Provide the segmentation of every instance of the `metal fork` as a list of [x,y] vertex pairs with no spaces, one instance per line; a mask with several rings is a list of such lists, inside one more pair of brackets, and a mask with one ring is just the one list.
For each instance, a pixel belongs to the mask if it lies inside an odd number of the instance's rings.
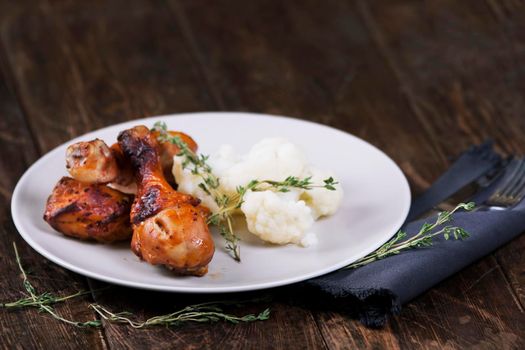
[[507,166],[508,172],[505,174],[498,187],[488,199],[484,202],[482,206],[478,207],[478,210],[503,210],[512,207],[520,202],[525,196],[525,158],[513,158]]

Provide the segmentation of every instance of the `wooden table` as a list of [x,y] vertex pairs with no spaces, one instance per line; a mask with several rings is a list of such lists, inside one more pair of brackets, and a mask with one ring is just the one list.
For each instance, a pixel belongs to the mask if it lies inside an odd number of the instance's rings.
[[[84,1],[4,1],[0,4],[0,219],[0,268],[2,279],[0,301],[18,299],[22,285],[11,245],[15,240],[37,290],[64,293],[101,287],[101,283],[67,271],[43,258],[22,241],[11,221],[9,203],[14,186],[24,170],[47,151],[73,137],[104,126],[144,116],[207,110],[250,111],[292,116],[330,125],[364,138],[384,150],[402,167],[417,195],[448,167],[451,158],[469,145],[492,137],[501,153],[525,152],[525,4],[520,0],[418,1],[403,0],[361,1],[150,1],[146,0]],[[476,348],[521,349],[525,344],[525,236],[522,236],[412,301],[382,330],[369,330],[344,313],[313,310],[296,306],[277,291],[261,293],[274,296],[273,301],[256,303],[240,311],[253,313],[269,305],[273,311],[269,321],[245,324],[193,324],[178,328],[138,330],[110,323],[97,330],[78,329],[56,321],[33,310],[0,311],[0,342],[4,348],[239,348]],[[131,310],[141,318],[172,310],[176,306],[198,301],[203,297],[156,293],[116,287],[94,299],[116,310]],[[65,317],[82,320],[96,319],[87,307],[93,298],[87,296],[56,307]]]

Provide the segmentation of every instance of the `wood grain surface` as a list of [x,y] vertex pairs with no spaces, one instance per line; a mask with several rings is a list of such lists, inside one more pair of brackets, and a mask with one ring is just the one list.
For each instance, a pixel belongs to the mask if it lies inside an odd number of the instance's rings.
[[[4,280],[0,301],[20,298],[21,282],[11,246],[15,240],[37,289],[63,293],[100,288],[106,285],[65,270],[41,257],[20,239],[10,217],[10,200],[13,188],[24,170],[42,154],[75,136],[108,125],[145,116],[196,111],[223,110],[274,113],[318,122],[350,132],[383,149],[402,167],[416,195],[430,185],[459,151],[490,136],[501,153],[525,153],[525,2],[517,0],[434,0],[422,2],[413,0],[299,1],[149,1],[145,0],[83,1],[66,0],[12,1],[0,0],[0,271]],[[517,349],[525,346],[525,238],[524,235],[413,300],[381,330],[369,330],[342,312],[311,310],[300,307],[278,290],[241,294],[240,298],[266,298],[234,312],[256,312],[271,306],[272,315],[269,321],[246,324],[194,324],[181,327],[140,330],[107,323],[99,330],[86,330],[64,325],[34,310],[0,311],[0,347],[5,348],[111,348],[207,348],[368,349],[387,348],[462,349],[466,348]],[[206,300],[210,297],[167,294],[112,287],[109,292],[91,295],[56,307],[66,317],[87,321],[97,316],[86,307],[95,300],[115,310],[129,310],[144,318],[188,304]]]

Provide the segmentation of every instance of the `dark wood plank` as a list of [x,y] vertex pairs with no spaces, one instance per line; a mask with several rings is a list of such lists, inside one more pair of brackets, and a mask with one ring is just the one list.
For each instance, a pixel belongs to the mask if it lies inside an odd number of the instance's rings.
[[[447,154],[469,142],[479,142],[488,137],[494,138],[501,151],[524,153],[525,145],[519,140],[525,129],[525,121],[520,115],[525,103],[521,78],[522,70],[520,63],[525,53],[521,48],[525,28],[519,16],[508,16],[504,22],[490,10],[492,6],[473,1],[469,2],[439,1],[426,6],[421,4],[408,6],[406,1],[372,2],[359,1],[359,11],[381,53],[396,75],[415,114],[428,122],[430,131],[442,136],[440,148]],[[437,346],[451,345],[455,347],[480,346],[513,348],[525,343],[525,334],[516,323],[523,318],[523,268],[525,261],[521,255],[525,242],[525,237],[520,237],[496,253],[497,260],[492,257],[487,258],[442,284],[411,305],[399,324],[400,334],[406,334],[403,323],[414,326],[420,323],[428,329],[428,321],[432,320],[431,332],[451,334],[438,340]],[[468,331],[475,323],[489,335],[481,340],[478,333]],[[403,336],[403,343],[409,345],[415,340],[421,344],[423,339]],[[425,341],[427,348],[437,344],[432,341]],[[517,6],[511,14],[519,13]]]
[[519,237],[502,248],[495,253],[495,257],[500,265],[507,280],[512,287],[515,296],[519,305],[518,307],[523,311],[525,307],[525,259],[523,256],[523,252],[525,249],[525,237]]
[[488,257],[457,274],[406,306],[399,318],[399,322],[392,323],[392,330],[401,337],[400,344],[404,347],[412,347],[418,345],[424,348],[491,348],[514,349],[522,347],[525,342],[525,333],[520,325],[525,321],[525,316],[514,298],[511,290],[499,266],[492,257]]
[[[523,91],[523,83],[518,81],[523,75],[523,69],[519,61],[525,55],[523,51],[524,47],[523,39],[525,35],[525,26],[521,19],[524,12],[525,14],[525,4],[519,2],[507,1],[485,1],[491,13],[497,20],[494,26],[499,28],[498,33],[511,48],[506,50],[512,52],[509,55],[512,62],[512,69],[508,68],[505,71],[505,75],[510,78],[507,89],[512,90],[513,97],[517,96],[516,89]],[[500,264],[505,275],[512,287],[518,299],[522,309],[525,309],[525,257],[522,253],[525,249],[525,237],[521,237],[502,248],[495,254],[496,258]],[[523,118],[519,112],[519,108],[523,108],[523,93],[520,94],[520,102],[510,102],[515,110],[513,114],[521,121],[521,125],[525,124]],[[518,137],[516,151],[521,154],[525,154],[525,143]],[[506,101],[511,100],[507,96]],[[499,122],[499,118],[493,118],[497,120]],[[525,130],[522,126],[521,131]]]
[[174,112],[196,111],[206,106],[215,107],[206,89],[196,85],[200,75],[186,49],[174,20],[163,10],[161,4],[151,4],[146,1],[122,1],[81,3],[74,1],[56,1],[51,3],[41,2],[20,11],[4,25],[2,36],[10,65],[14,71],[18,94],[33,128],[46,132],[35,133],[40,146],[45,151],[79,134],[119,122],[145,116]]
[[320,329],[325,339],[327,346],[332,349],[401,349],[400,344],[398,340],[398,336],[392,328],[390,323],[381,329],[372,329],[357,325],[353,322],[349,322],[347,315],[336,312],[317,312],[315,316]]
[[[8,49],[8,58],[15,75],[17,89],[34,131],[46,129],[46,133],[36,133],[39,145],[44,151],[72,137],[92,129],[141,116],[206,109],[219,109],[220,104],[203,78],[200,67],[192,63],[197,59],[186,48],[191,45],[182,35],[175,15],[161,4],[144,1],[121,1],[85,5],[78,2],[58,1],[29,8],[18,17],[11,20],[2,33],[3,42]],[[274,343],[266,343],[268,347],[274,346],[294,348],[307,344],[314,348],[323,348],[323,340],[309,311],[277,303],[271,304],[273,316],[264,326],[223,324],[213,325],[199,325],[177,329],[158,328],[146,331],[105,324],[106,337],[110,347],[119,348],[141,347],[171,348],[181,346],[214,348],[218,344],[241,348],[264,343],[270,331],[274,333]],[[184,296],[165,295],[161,298],[158,293],[138,292],[119,287],[118,292],[110,292],[97,297],[97,301],[119,310],[131,310],[144,317],[167,312],[191,299]],[[250,309],[236,310],[241,313],[260,311],[269,305],[259,305]],[[45,37],[53,37],[54,41],[44,41]],[[198,302],[200,298],[192,298],[191,302]]]
[[[267,307],[271,307],[271,317],[267,321],[255,323],[244,323],[233,325],[228,323],[202,324],[188,324],[170,328],[161,327],[144,330],[139,330],[126,326],[112,326],[107,328],[106,335],[112,348],[148,348],[154,345],[156,349],[190,348],[203,349],[220,349],[224,348],[239,349],[256,348],[269,349],[273,348],[282,349],[299,349],[303,348],[322,349],[326,347],[310,311],[277,301],[264,301],[247,304],[241,307],[226,307],[224,311],[239,315],[244,315],[250,313],[259,313]],[[260,298],[267,295],[272,296],[271,292],[228,295],[222,295],[198,296],[125,290],[121,288],[111,290],[113,295],[125,295],[124,299],[106,294],[100,296],[99,301],[117,310],[132,309],[139,319],[145,319],[149,317],[174,311],[188,304],[219,300],[247,300]]]
[[523,6],[505,21],[498,21],[483,1],[435,1],[428,4],[417,4],[405,1],[374,1],[369,3],[359,0],[360,12],[379,49],[398,78],[412,109],[426,121],[434,134],[448,136],[440,138],[440,147],[448,154],[453,153],[459,145],[465,146],[473,142],[479,142],[489,137],[495,140],[501,149],[508,152],[524,152],[525,146],[520,140],[525,130],[525,120],[521,115],[525,102],[525,98],[522,93],[524,72],[520,62],[525,54],[522,43],[525,26],[518,13],[523,13]]
[[[12,222],[10,211],[11,194],[16,182],[28,165],[35,161],[38,154],[31,135],[28,131],[22,112],[14,95],[7,85],[6,77],[3,73],[6,66],[0,63],[4,69],[0,70],[0,175],[0,227],[0,274],[2,278],[2,288],[0,292],[0,303],[16,300],[23,296],[22,280],[15,259],[12,243],[16,243],[26,270],[31,272],[30,279],[38,292],[51,291],[60,295],[66,295],[81,290],[88,290],[84,279],[51,263],[30,248],[19,236]],[[11,310],[0,309],[0,348],[10,349],[17,348],[33,349],[38,348],[53,348],[60,344],[63,349],[85,348],[100,349],[104,348],[100,330],[84,330],[60,323],[49,316],[40,314],[35,309]],[[94,314],[86,309],[91,299],[87,297],[55,308],[59,313],[68,319],[87,320],[94,319]]]
[[[301,117],[330,124],[363,137],[382,147],[402,165],[416,187],[426,187],[449,163],[449,158],[465,147],[492,134],[504,151],[518,150],[519,133],[523,131],[523,122],[516,114],[506,115],[503,125],[499,115],[466,112],[464,90],[476,85],[474,79],[484,75],[484,71],[490,68],[490,59],[486,58],[479,68],[468,73],[472,81],[460,89],[453,82],[457,70],[449,71],[446,63],[404,73],[386,51],[380,34],[386,32],[395,40],[402,33],[421,36],[416,43],[424,47],[412,57],[423,65],[429,58],[439,62],[440,49],[430,50],[423,45],[437,45],[435,38],[427,39],[417,26],[414,33],[413,23],[432,23],[418,12],[407,24],[400,13],[418,8],[414,2],[401,1],[392,5],[386,1],[377,3],[377,8],[392,11],[376,22],[393,24],[388,28],[378,32],[363,1],[355,7],[347,4],[325,3],[321,8],[315,3],[302,2],[302,6],[270,3],[236,4],[235,10],[217,5],[204,12],[194,3],[173,4],[175,11],[183,11],[194,32],[195,44],[215,85],[219,86],[226,105],[232,104],[236,109],[258,110]],[[316,316],[328,346],[339,347],[352,346],[340,341],[350,334],[357,347],[373,347],[378,342],[411,347],[416,343],[429,347],[436,345],[474,345],[495,345],[506,336],[511,344],[520,344],[524,341],[522,332],[515,322],[524,318],[512,290],[494,258],[489,257],[453,279],[459,285],[477,284],[484,280],[482,306],[479,298],[473,301],[469,293],[458,295],[459,286],[453,295],[458,301],[452,304],[446,294],[450,284],[445,284],[410,305],[409,310],[418,310],[419,314],[411,313],[411,318],[402,317],[392,322],[390,331],[371,338],[364,337],[362,328],[353,321],[341,322],[345,316],[321,312]],[[454,56],[470,38],[452,36],[440,42],[444,46],[457,39],[455,51],[446,51],[450,59],[461,59]],[[488,94],[491,82],[484,82],[479,96],[469,96],[471,106]],[[474,326],[498,336],[484,338],[479,342],[479,334],[470,333],[465,329]],[[501,97],[509,87],[500,84],[501,94],[491,95],[491,109],[502,104]],[[452,91],[449,97],[453,104],[449,106],[443,105],[445,91]],[[437,319],[446,326],[428,325],[428,319]],[[429,99],[425,92],[430,89],[440,98]],[[460,318],[468,327],[454,327]],[[424,80],[427,85],[416,85],[412,81]],[[481,123],[476,122],[476,114],[482,115]],[[489,320],[484,313],[488,310],[492,314]],[[517,67],[509,66],[508,75]],[[485,281],[487,269],[492,275]],[[399,46],[409,45],[400,39]],[[419,323],[426,327],[413,327]],[[490,72],[492,79],[499,78]],[[236,55],[228,55],[232,50]]]
[[[369,9],[362,1],[361,11],[383,54],[405,86],[408,99],[412,105],[425,104],[427,117],[436,133],[449,135],[448,139],[443,139],[443,148],[447,153],[466,140],[471,142],[491,137],[504,152],[525,154],[525,144],[521,141],[525,130],[525,118],[521,115],[525,105],[522,61],[525,57],[524,43],[525,25],[521,19],[525,9],[525,5],[510,1],[480,3],[476,1],[465,2],[443,1],[428,7],[404,7],[402,2],[392,2],[389,10],[379,2]],[[525,244],[525,236],[516,240],[500,251],[497,256],[520,296],[521,306],[525,305],[523,297],[523,269],[525,258],[520,256]],[[386,18],[402,18],[407,27],[400,27]],[[432,118],[445,115],[449,117]]]
[[[523,54],[519,5],[512,2],[430,2],[427,7],[415,1],[386,1],[348,3],[307,1],[300,6],[278,2],[231,2],[225,4],[169,1],[169,5],[140,1],[85,4],[73,1],[55,1],[12,12],[0,34],[18,96],[42,151],[86,131],[138,116],[205,109],[246,110],[288,115],[322,122],[356,134],[386,150],[403,167],[416,191],[423,189],[448,165],[448,157],[470,144],[491,135],[505,152],[524,150],[520,137],[524,130],[522,84],[520,62]],[[460,347],[471,346],[492,347],[502,344],[510,348],[523,344],[523,331],[518,327],[523,321],[523,238],[498,251],[497,258],[486,258],[410,304],[401,316],[380,332],[367,330],[341,313],[311,312],[277,302],[271,303],[274,313],[270,322],[245,325],[194,325],[177,329],[134,330],[121,326],[106,325],[108,341],[111,347],[256,347],[369,347]],[[181,303],[201,300],[185,296],[173,303],[171,296],[119,288],[96,299],[117,308],[132,310],[143,316],[169,311]],[[254,312],[267,305],[261,303],[245,308]],[[15,333],[23,331],[23,323],[15,325]],[[77,336],[88,343],[90,336]]]
[[[407,112],[409,108],[389,69],[371,44],[371,40],[365,28],[359,21],[357,11],[346,2],[329,2],[320,7],[317,1],[302,2],[301,6],[279,2],[229,2],[229,7],[216,3],[207,4],[207,10],[203,11],[200,3],[169,1],[173,9],[181,17],[188,17],[188,30],[195,33],[188,39],[195,41],[193,47],[199,51],[195,55],[200,57],[211,82],[221,94],[220,100],[231,110],[244,110],[293,116],[330,125],[362,137],[383,149],[401,164],[419,190],[427,183],[420,179],[429,178],[446,164],[446,157],[433,142],[435,138],[421,131],[421,124],[413,120],[413,115]],[[417,167],[410,163],[414,158],[418,160]],[[399,133],[400,125],[404,126],[404,131]]]

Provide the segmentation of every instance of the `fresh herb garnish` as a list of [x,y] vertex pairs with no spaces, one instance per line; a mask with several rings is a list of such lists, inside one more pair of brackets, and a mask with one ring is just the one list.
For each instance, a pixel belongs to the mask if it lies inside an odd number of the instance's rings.
[[173,313],[151,317],[144,321],[137,321],[129,318],[132,314],[128,312],[124,312],[114,313],[99,305],[94,304],[90,306],[104,319],[116,323],[124,323],[129,325],[134,328],[141,328],[160,325],[167,326],[177,326],[186,322],[196,322],[200,323],[224,321],[233,323],[261,321],[269,319],[270,315],[270,309],[266,309],[258,314],[250,314],[243,316],[237,316],[224,313],[219,305],[222,303],[213,302],[211,303],[204,303],[187,306]]
[[211,196],[218,207],[217,212],[209,216],[208,223],[217,226],[221,235],[225,240],[225,248],[235,260],[240,262],[240,251],[239,238],[235,233],[233,229],[233,220],[232,216],[235,211],[240,208],[244,201],[245,194],[249,191],[259,191],[270,190],[280,192],[289,192],[291,188],[310,190],[314,188],[324,188],[328,190],[336,190],[335,185],[339,184],[331,177],[324,180],[322,185],[312,184],[311,177],[301,178],[290,176],[283,181],[261,180],[253,180],[244,186],[237,187],[235,195],[228,195],[221,192],[220,188],[220,179],[214,175],[211,166],[207,163],[209,156],[199,155],[193,152],[179,136],[172,136],[168,133],[167,126],[164,122],[156,122],[153,127],[153,130],[159,132],[158,142],[169,142],[176,145],[180,150],[178,156],[183,157],[182,165],[183,169],[189,169],[193,175],[199,176],[202,181],[198,186],[207,194]]
[[[113,313],[103,306],[95,303],[89,305],[101,318],[110,322],[119,323],[126,323],[135,328],[141,328],[158,325],[171,326],[175,326],[189,322],[200,322],[198,323],[225,321],[233,323],[260,321],[269,319],[270,315],[270,309],[268,308],[258,314],[249,314],[242,316],[224,313],[221,305],[240,304],[239,302],[215,302],[196,304],[187,306],[175,312],[168,314],[155,316],[143,321],[136,321],[128,318],[134,314],[127,312],[123,312]],[[15,309],[31,307],[37,308],[41,312],[47,313],[59,321],[78,327],[101,327],[103,323],[99,320],[95,320],[84,322],[80,322],[67,319],[57,314],[51,305],[57,303],[64,302],[69,299],[91,293],[81,291],[68,296],[60,297],[48,292],[39,295],[29,280],[26,272],[22,266],[15,242],[13,246],[17,263],[22,275],[23,283],[26,292],[26,296],[16,301],[0,304],[0,307]]]
[[[198,155],[190,149],[186,143],[178,136],[173,136],[168,133],[167,126],[164,122],[156,122],[152,129],[159,132],[158,140],[161,142],[169,142],[177,146],[180,150],[178,156],[183,157],[182,168],[190,170],[192,174],[200,177],[202,181],[198,186],[206,193],[211,196],[220,209],[228,207],[230,203],[230,198],[219,191],[220,182],[219,178],[214,175],[211,167],[207,164],[208,156],[202,155]],[[240,247],[238,243],[240,239],[234,234],[231,211],[222,210],[220,215],[213,215],[209,217],[208,223],[218,226],[220,234],[225,240],[225,248],[236,261],[240,261]]]
[[63,302],[69,299],[84,295],[91,292],[80,291],[71,295],[60,297],[48,292],[46,292],[38,295],[34,287],[28,279],[26,272],[22,266],[18,251],[15,243],[13,241],[13,246],[17,263],[22,275],[23,285],[26,292],[24,297],[15,301],[1,304],[0,306],[6,308],[17,308],[32,307],[37,308],[39,312],[47,313],[59,321],[78,327],[99,327],[102,323],[98,320],[96,320],[81,322],[70,320],[63,317],[58,314],[51,305],[56,303]]
[[356,268],[381,259],[385,258],[389,256],[398,254],[403,251],[416,248],[432,246],[433,242],[433,238],[441,234],[447,240],[452,238],[457,240],[469,237],[469,233],[462,228],[455,226],[442,226],[451,220],[454,213],[461,209],[468,211],[474,210],[475,204],[471,202],[469,203],[460,203],[451,211],[444,211],[439,213],[434,223],[424,223],[418,233],[409,239],[403,240],[407,236],[406,232],[400,230],[393,238],[376,250],[346,267],[347,268]]

